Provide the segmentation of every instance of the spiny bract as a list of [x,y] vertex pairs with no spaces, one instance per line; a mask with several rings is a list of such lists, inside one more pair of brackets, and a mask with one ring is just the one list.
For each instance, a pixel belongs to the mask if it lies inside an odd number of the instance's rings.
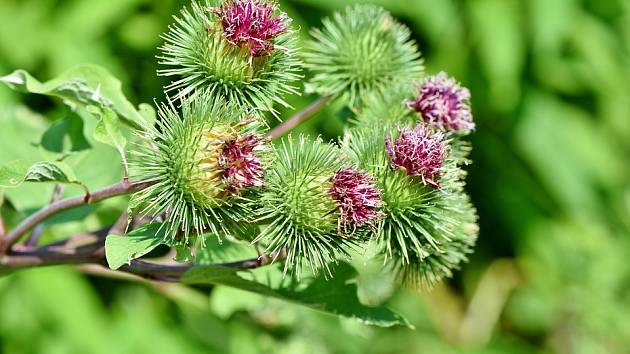
[[166,215],[168,222],[168,237],[171,242],[188,242],[188,235],[207,231],[216,234],[239,230],[238,221],[244,218],[243,209],[235,207],[243,203],[245,194],[252,189],[262,187],[265,170],[269,162],[269,151],[258,116],[248,114],[223,100],[199,96],[184,99],[181,116],[173,105],[162,105],[159,110],[159,119],[156,127],[147,127],[148,131],[142,138],[143,142],[134,152],[133,172],[138,179],[153,181],[154,185],[134,195],[133,203],[141,214],[156,215]]
[[203,4],[193,1],[190,9],[182,9],[181,15],[163,36],[165,42],[158,57],[161,64],[167,67],[158,71],[159,75],[176,77],[175,81],[166,87],[167,92],[178,91],[176,98],[181,98],[200,90],[213,97],[221,97],[242,107],[247,110],[253,109],[275,113],[274,104],[289,106],[284,99],[284,95],[299,93],[291,83],[302,78],[299,74],[301,63],[296,54],[296,34],[289,26],[289,18],[277,9],[276,3],[269,0],[231,0],[219,1],[213,4],[208,0]]
[[448,275],[466,259],[466,254],[470,253],[477,237],[476,212],[464,190],[466,173],[458,167],[458,162],[448,157],[441,166],[442,172],[436,180],[440,188],[423,183],[422,179],[410,174],[404,169],[392,169],[390,158],[387,151],[386,140],[395,138],[397,128],[393,125],[349,130],[344,141],[344,149],[358,162],[360,167],[376,176],[378,187],[383,190],[384,211],[385,216],[378,224],[376,240],[382,247],[388,263],[398,271],[399,277],[407,283],[431,285]]
[[381,7],[370,5],[356,5],[347,8],[344,13],[336,13],[332,19],[324,19],[322,29],[316,29],[311,32],[313,39],[306,45],[305,60],[305,67],[315,73],[308,86],[309,90],[325,95],[341,96],[352,107],[358,106],[366,94],[373,91],[386,89],[395,83],[408,82],[420,79],[424,69],[416,44],[410,39],[411,33],[409,29],[396,21],[390,14]]
[[276,149],[276,156],[265,181],[265,188],[259,199],[258,222],[269,222],[255,242],[264,243],[271,252],[285,251],[287,255],[285,266],[285,273],[291,267],[298,277],[304,264],[309,266],[314,273],[323,269],[329,274],[328,264],[337,260],[339,256],[345,254],[345,249],[352,241],[352,237],[344,235],[340,228],[341,218],[340,207],[329,192],[333,185],[333,178],[338,171],[350,164],[342,156],[338,147],[316,140],[301,137],[295,142],[290,138]]

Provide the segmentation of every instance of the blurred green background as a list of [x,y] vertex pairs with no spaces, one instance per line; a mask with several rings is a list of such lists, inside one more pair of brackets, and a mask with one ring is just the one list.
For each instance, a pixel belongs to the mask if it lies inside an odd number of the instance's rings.
[[[430,73],[445,70],[471,88],[477,129],[472,138],[475,147],[468,188],[479,211],[481,234],[476,253],[455,279],[429,292],[399,291],[390,304],[408,316],[417,329],[396,328],[378,329],[320,314],[295,306],[221,287],[213,289],[210,303],[200,291],[167,285],[151,286],[86,276],[71,269],[57,268],[31,270],[0,280],[0,353],[232,353],[236,354],[263,353],[630,353],[630,1],[622,0],[377,0],[413,29]],[[187,0],[0,0],[0,75],[22,68],[45,80],[79,63],[95,63],[106,67],[122,80],[125,91],[135,104],[162,98],[163,79],[156,77],[156,48],[170,20]],[[59,116],[60,104],[43,97],[20,95],[0,86],[0,112],[31,119],[35,111],[50,117]],[[357,0],[285,0],[282,5],[302,30],[302,36],[324,16]],[[299,130],[334,138],[341,133],[343,117],[326,110]],[[314,97],[305,96],[291,99],[297,109],[306,106]]]

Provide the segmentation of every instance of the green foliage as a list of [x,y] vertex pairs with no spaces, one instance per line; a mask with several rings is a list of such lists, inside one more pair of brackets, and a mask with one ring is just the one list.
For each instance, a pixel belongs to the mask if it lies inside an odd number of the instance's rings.
[[334,18],[323,20],[323,29],[316,29],[311,32],[313,39],[306,45],[305,66],[315,74],[309,83],[308,89],[319,94],[339,96],[352,107],[359,105],[368,93],[387,89],[394,84],[420,79],[424,69],[416,44],[411,39],[411,33],[408,28],[398,22],[383,8],[370,5],[356,5],[347,8],[343,13],[335,13]]
[[89,112],[99,117],[98,123],[94,129],[94,138],[100,142],[114,147],[120,155],[126,170],[127,168],[127,161],[125,148],[127,141],[122,132],[121,129],[118,117],[115,112],[108,108],[102,108],[100,109],[92,106],[88,108]]
[[51,124],[41,138],[40,145],[43,149],[54,154],[58,154],[62,159],[72,154],[81,152],[90,149],[91,147],[84,134],[84,123],[81,117],[77,115],[69,112],[67,116],[60,119]]
[[0,166],[0,186],[4,188],[10,188],[19,186],[24,180],[25,176],[28,166],[24,161],[20,160],[16,160],[8,163],[6,165]]
[[118,235],[112,234],[108,235],[105,244],[106,257],[109,267],[115,270],[128,263],[132,260],[141,257],[154,249],[166,240],[165,227],[159,223],[151,223],[139,227],[124,235]]
[[54,163],[48,162],[41,162],[32,166],[28,169],[24,178],[24,182],[45,182],[68,183],[80,183],[76,178],[73,171],[65,164],[61,162]]
[[144,116],[127,100],[122,91],[120,81],[111,75],[106,69],[93,65],[81,65],[69,70],[50,81],[42,83],[23,70],[18,70],[0,79],[4,84],[17,91],[51,96],[60,98],[67,104],[72,107],[79,105],[83,107],[93,105],[108,107],[124,118],[125,122],[133,127],[141,127],[145,121]]
[[71,168],[66,164],[62,162],[39,162],[29,167],[23,160],[17,160],[11,162],[4,166],[0,167],[0,187],[7,188],[14,188],[18,187],[24,182],[48,182],[64,184],[75,184],[80,186],[87,191],[87,189],[83,183],[77,180],[75,175]]
[[[176,77],[174,81],[165,88],[167,92],[176,91],[178,99],[203,90],[207,96],[220,97],[229,102],[237,103],[245,110],[254,109],[276,113],[273,104],[280,104],[288,108],[288,103],[284,99],[284,95],[299,93],[291,83],[300,79],[299,72],[301,64],[296,54],[296,37],[293,31],[281,35],[273,41],[277,49],[267,56],[252,57],[247,48],[240,48],[227,41],[223,35],[220,20],[206,9],[212,3],[208,0],[204,3],[194,0],[190,9],[184,8],[181,12],[181,16],[163,37],[166,43],[161,47],[160,64],[167,67],[158,71],[160,75]],[[225,2],[221,0],[218,4]]]
[[305,279],[298,283],[287,279],[283,279],[281,274],[275,274],[275,279],[266,274],[268,281],[262,283],[255,280],[250,280],[240,275],[237,269],[214,266],[204,266],[195,268],[187,272],[183,278],[183,282],[191,284],[211,284],[224,285],[293,302],[325,312],[358,320],[367,324],[388,327],[398,325],[409,326],[408,322],[400,315],[384,307],[371,308],[361,304],[357,297],[356,285],[351,282],[357,275],[355,270],[350,265],[342,263],[336,267],[334,280],[330,280],[323,276]]
[[[42,160],[39,150],[36,144],[48,127],[43,117],[22,106],[15,106],[7,105],[0,108],[0,124],[2,128],[0,132],[0,164],[4,165],[20,159],[20,164],[13,167],[15,182],[20,182],[29,166]],[[29,208],[36,208],[48,202],[51,186],[39,184],[26,184],[17,189],[3,190],[5,197],[10,200],[14,207],[19,211]],[[14,167],[19,167],[18,171]]]

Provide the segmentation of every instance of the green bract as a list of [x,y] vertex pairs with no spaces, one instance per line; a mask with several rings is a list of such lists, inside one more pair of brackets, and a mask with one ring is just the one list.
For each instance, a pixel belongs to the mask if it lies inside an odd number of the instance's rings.
[[[181,114],[171,105],[162,105],[159,109],[159,119],[156,127],[147,127],[148,133],[142,137],[144,141],[134,152],[133,171],[136,179],[155,182],[152,186],[135,194],[133,201],[136,210],[142,214],[155,216],[166,215],[168,231],[165,235],[170,242],[187,242],[190,234],[209,232],[216,233],[237,233],[247,225],[239,225],[238,221],[244,218],[245,209],[236,206],[244,203],[247,190],[234,192],[230,187],[223,154],[228,144],[244,136],[261,136],[263,130],[258,117],[247,114],[237,106],[227,103],[221,99],[213,99],[206,96],[194,96],[184,100]],[[264,171],[268,164],[269,155],[263,143],[253,151],[260,157],[260,168]]]
[[[278,36],[273,42],[275,49],[265,56],[253,56],[247,48],[242,48],[232,43],[225,38],[220,20],[209,9],[211,5],[210,1],[205,1],[205,6],[193,0],[191,9],[182,9],[181,15],[163,36],[165,43],[160,49],[161,53],[158,57],[167,68],[158,71],[159,75],[178,78],[165,88],[167,92],[178,91],[177,97],[186,96],[198,90],[204,90],[206,95],[220,97],[237,104],[248,110],[254,109],[275,112],[273,106],[276,102],[288,108],[288,104],[283,97],[287,94],[297,94],[298,90],[291,83],[302,78],[299,74],[301,63],[296,54],[296,33],[291,30]],[[224,1],[218,1],[216,5],[220,5]]]
[[293,142],[290,138],[277,149],[275,159],[265,181],[265,189],[259,199],[258,221],[270,223],[264,229],[256,241],[266,244],[268,250],[275,252],[286,252],[287,258],[285,272],[291,267],[299,277],[303,261],[315,272],[324,269],[330,273],[328,263],[337,261],[339,254],[345,254],[344,248],[351,242],[351,238],[342,236],[339,229],[339,216],[338,207],[329,193],[332,178],[337,171],[349,163],[341,156],[339,148],[333,145],[324,143],[319,139],[313,141],[301,136],[298,142]]
[[352,106],[358,106],[368,92],[385,89],[395,83],[410,82],[421,78],[424,68],[415,42],[410,39],[411,34],[408,28],[394,20],[392,16],[381,7],[370,5],[358,5],[347,8],[344,13],[336,13],[332,19],[324,19],[322,29],[312,30],[313,40],[306,45],[305,64],[314,74],[309,84],[309,89],[320,94],[340,96]]
[[376,176],[379,188],[383,190],[382,198],[385,203],[385,218],[381,220],[378,226],[376,240],[380,244],[389,264],[396,268],[399,276],[405,283],[432,285],[443,278],[451,275],[453,270],[466,260],[466,255],[471,252],[477,237],[476,212],[464,190],[466,173],[458,167],[458,161],[450,157],[444,162],[444,172],[440,179],[440,189],[423,183],[419,177],[407,175],[404,170],[391,168],[385,145],[386,138],[392,137],[396,125],[385,124],[385,128],[381,127],[354,129],[347,132],[344,142],[344,149],[359,163],[359,167],[368,171]]
[[399,124],[404,125],[417,123],[418,119],[416,114],[404,104],[405,100],[413,96],[416,89],[412,83],[403,83],[401,84],[395,84],[386,90],[378,90],[367,93],[364,97],[363,103],[360,107],[356,109],[356,115],[351,119],[351,123],[355,126],[368,126],[388,124],[392,125]]

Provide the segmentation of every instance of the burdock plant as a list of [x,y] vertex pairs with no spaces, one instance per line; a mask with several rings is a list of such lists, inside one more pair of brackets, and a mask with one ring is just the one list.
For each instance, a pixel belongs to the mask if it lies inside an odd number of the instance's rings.
[[[379,325],[405,324],[403,318],[387,309],[373,309],[360,305],[352,279],[356,272],[346,261],[368,250],[405,285],[433,285],[460,267],[474,247],[478,231],[476,212],[464,188],[470,145],[465,139],[474,129],[469,90],[445,73],[424,77],[421,56],[409,30],[379,6],[353,5],[325,20],[322,29],[313,30],[309,41],[300,45],[291,20],[274,1],[268,0],[193,1],[180,14],[164,36],[158,74],[174,79],[164,90],[170,97],[157,106],[157,117],[146,105],[137,111],[121,94],[114,79],[101,69],[91,66],[72,71],[56,81],[60,87],[44,93],[62,97],[82,112],[92,112],[99,120],[94,131],[95,139],[113,146],[121,153],[125,175],[121,183],[90,192],[62,160],[41,162],[29,168],[18,161],[2,167],[2,187],[13,188],[28,182],[83,185],[85,195],[53,202],[12,227],[9,233],[0,232],[0,271],[11,271],[29,266],[65,263],[108,263],[112,269],[154,280],[220,284],[294,301],[325,311]],[[131,193],[129,206],[116,223],[104,225],[87,246],[74,238],[64,243],[64,251],[51,253],[51,245],[39,246],[38,224],[65,210]],[[333,98],[352,115],[339,144],[304,135],[281,137]],[[266,115],[277,115],[277,104],[287,106],[284,96],[298,93],[302,57],[309,72],[306,91],[321,95],[313,104],[270,131]],[[1,79],[11,87],[28,91],[34,78],[20,71]],[[160,244],[185,256],[158,262],[145,256]],[[258,254],[246,259],[224,259],[224,248],[236,254]],[[278,264],[281,276],[272,276],[276,266],[245,275],[243,270]],[[24,244],[19,244],[27,232],[37,227]]]

